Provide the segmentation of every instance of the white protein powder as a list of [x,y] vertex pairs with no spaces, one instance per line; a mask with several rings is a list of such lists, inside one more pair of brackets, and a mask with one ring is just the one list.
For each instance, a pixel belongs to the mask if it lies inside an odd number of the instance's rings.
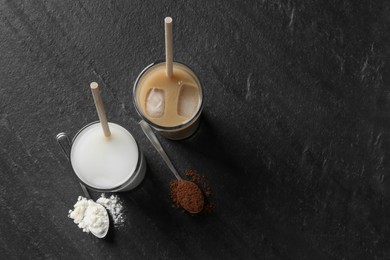
[[109,197],[105,197],[107,196],[103,193],[101,196],[96,202],[104,206],[109,212],[112,218],[114,225],[118,226],[119,225],[124,223],[124,216],[122,212],[123,208],[123,207],[117,195],[112,195]]
[[98,206],[96,204],[93,200],[89,200],[83,197],[79,196],[73,210],[69,210],[69,214],[68,217],[74,220],[74,223],[78,224],[79,228],[88,233],[91,231],[96,234],[101,234],[109,227],[109,223],[106,210],[105,210]]

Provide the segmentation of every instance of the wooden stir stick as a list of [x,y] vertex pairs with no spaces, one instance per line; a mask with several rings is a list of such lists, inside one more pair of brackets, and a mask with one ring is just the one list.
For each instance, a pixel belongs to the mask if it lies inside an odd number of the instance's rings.
[[172,77],[173,71],[173,42],[172,37],[173,39],[172,32],[172,21],[173,21],[171,17],[167,17],[164,19],[165,29],[165,39],[166,59],[166,73],[169,78]]
[[94,101],[99,118],[104,134],[106,137],[110,137],[111,135],[107,119],[103,102],[100,94],[100,90],[98,85],[96,82],[92,82],[90,85]]

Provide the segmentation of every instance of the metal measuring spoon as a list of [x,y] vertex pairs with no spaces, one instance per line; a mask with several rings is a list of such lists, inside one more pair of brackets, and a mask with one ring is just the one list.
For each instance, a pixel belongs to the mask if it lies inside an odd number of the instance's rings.
[[[195,194],[191,194],[185,193],[183,199],[178,201],[179,205],[187,211],[191,213],[196,214],[203,210],[204,202],[204,197],[202,192],[198,186],[193,182],[182,179],[164,150],[156,136],[151,128],[148,123],[143,120],[142,119],[139,123],[144,133],[161,156],[171,171],[179,182],[178,186],[184,186],[191,187],[195,192]],[[200,196],[202,203],[199,207],[195,208],[190,207],[182,202],[190,200],[192,196]]]
[[[107,228],[102,232],[98,232],[92,228],[93,229],[89,229],[93,235],[99,238],[103,238],[107,235],[109,228],[109,219],[107,211],[107,209],[102,205],[93,201],[88,191],[86,186],[83,183],[79,182],[85,197],[93,202],[93,205],[97,207],[100,211],[105,211],[106,213],[106,223],[108,223]],[[64,154],[70,163],[70,152],[70,150],[65,149],[64,143],[65,141],[69,149],[71,146],[71,142],[67,134],[63,132],[62,132],[58,134],[57,133],[56,139]]]

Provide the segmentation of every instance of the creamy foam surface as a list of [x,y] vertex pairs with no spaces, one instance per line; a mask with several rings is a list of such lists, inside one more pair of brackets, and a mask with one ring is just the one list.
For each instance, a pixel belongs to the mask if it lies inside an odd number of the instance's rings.
[[100,123],[96,123],[87,127],[77,136],[72,145],[71,152],[71,161],[74,171],[81,180],[88,185],[100,189],[111,189],[119,186],[128,180],[136,170],[139,154],[136,142],[132,136],[125,128],[113,123],[108,123],[112,134],[108,139],[104,135]]

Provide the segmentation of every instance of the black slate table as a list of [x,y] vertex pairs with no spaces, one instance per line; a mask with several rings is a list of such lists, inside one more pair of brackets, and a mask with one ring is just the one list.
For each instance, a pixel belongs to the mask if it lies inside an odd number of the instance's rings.
[[[389,78],[390,34],[390,3],[384,0],[374,1],[187,1],[16,1],[1,1],[0,11],[0,254],[2,259],[50,258],[67,259],[388,259],[390,255],[390,82]],[[186,63],[196,71],[204,86],[205,101],[201,127],[193,138],[178,142],[159,138],[179,170],[194,169],[206,176],[213,192],[214,211],[210,215],[191,216],[171,206],[168,184],[172,176],[137,124],[139,118],[132,103],[132,87],[138,74],[146,65],[164,58],[163,18],[171,15],[174,20],[174,59]],[[67,215],[81,192],[78,181],[56,143],[54,136],[63,130],[73,135],[85,124],[98,119],[88,85],[94,80],[100,84],[109,120],[121,124],[130,131],[138,141],[147,159],[148,169],[144,182],[136,190],[118,194],[124,206],[126,219],[124,225],[112,229],[107,239],[98,239],[81,231]]]

